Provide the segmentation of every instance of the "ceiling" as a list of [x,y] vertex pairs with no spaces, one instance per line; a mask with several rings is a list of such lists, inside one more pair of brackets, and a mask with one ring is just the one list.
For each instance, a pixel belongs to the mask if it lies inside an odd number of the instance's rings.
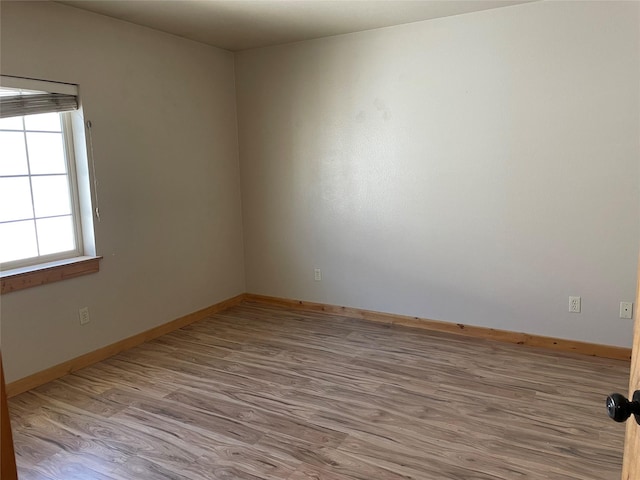
[[437,18],[530,2],[536,0],[276,0],[59,0],[60,3],[105,15],[232,51],[275,45]]

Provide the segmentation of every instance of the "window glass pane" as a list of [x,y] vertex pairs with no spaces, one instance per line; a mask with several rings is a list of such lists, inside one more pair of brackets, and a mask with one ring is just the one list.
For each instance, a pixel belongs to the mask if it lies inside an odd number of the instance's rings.
[[60,132],[61,130],[60,114],[56,112],[32,115],[28,115],[24,117],[26,130],[48,131],[55,132]]
[[75,248],[74,228],[71,216],[66,216],[36,220],[40,253],[42,255],[74,250]]
[[43,174],[66,173],[66,167],[64,158],[63,137],[61,133],[35,133],[27,132],[27,141],[29,160],[32,174]]
[[27,161],[24,134],[21,132],[0,132],[0,175],[21,175],[28,174]]
[[33,218],[33,212],[30,186],[28,177],[11,177],[9,178],[0,178],[0,222],[16,220],[23,220]]
[[32,219],[28,221],[16,222],[0,224],[0,262],[4,262],[33,257],[38,255],[34,222]]
[[71,214],[71,205],[67,175],[57,175],[55,176],[32,177],[33,201],[34,201],[35,217],[41,217]]
[[19,117],[11,117],[0,119],[0,129],[11,130],[22,130],[23,128],[22,117],[18,116]]

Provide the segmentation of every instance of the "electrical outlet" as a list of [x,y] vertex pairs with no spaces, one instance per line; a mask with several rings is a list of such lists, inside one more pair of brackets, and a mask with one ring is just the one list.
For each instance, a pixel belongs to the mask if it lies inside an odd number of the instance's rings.
[[570,296],[569,299],[569,312],[574,313],[580,313],[581,311],[581,297],[579,296]]
[[620,302],[620,318],[625,319],[631,319],[633,315],[633,303],[631,302]]
[[84,307],[79,309],[79,315],[80,325],[85,325],[89,323],[90,321],[89,313],[89,309],[88,307]]
[[315,269],[314,270],[314,280],[317,281],[321,281],[322,279],[321,269],[317,268]]

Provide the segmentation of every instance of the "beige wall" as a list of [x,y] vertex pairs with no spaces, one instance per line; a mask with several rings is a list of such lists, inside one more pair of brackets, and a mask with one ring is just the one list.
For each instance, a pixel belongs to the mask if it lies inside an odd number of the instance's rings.
[[[92,120],[102,222],[95,225],[98,254],[104,255],[100,273],[2,296],[0,308],[2,348],[9,382],[246,291],[618,345],[630,345],[631,321],[618,319],[618,301],[633,301],[640,218],[638,3],[543,2],[237,54],[235,86],[233,54],[158,32],[55,4],[1,3],[0,73],[80,84],[85,118]],[[568,314],[568,295],[582,295],[583,314]],[[92,323],[80,328],[76,310],[88,305]],[[323,282],[313,282],[313,268],[323,268]],[[238,166],[238,141],[240,145],[242,199]],[[236,100],[240,127],[236,133]]]
[[[237,54],[236,67],[247,291],[258,293],[623,346],[631,345],[632,321],[618,319],[619,301],[634,301],[640,218],[639,173],[639,4],[635,2],[541,2]],[[582,295],[582,314],[568,314],[568,295]],[[313,267],[322,268],[322,282],[313,281]]]
[[[3,74],[79,83],[85,118],[92,121],[101,219],[95,226],[98,253],[104,256],[100,273],[2,296],[1,313],[2,350],[8,382],[43,369],[243,292],[244,280],[233,61],[231,53],[133,25],[56,4],[2,2],[0,68]],[[89,306],[92,323],[80,328],[77,308]]]

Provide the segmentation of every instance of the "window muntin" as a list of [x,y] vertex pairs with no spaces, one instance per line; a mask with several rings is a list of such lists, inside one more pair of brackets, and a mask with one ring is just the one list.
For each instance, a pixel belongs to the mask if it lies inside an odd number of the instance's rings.
[[[70,113],[54,112],[0,119],[0,263],[4,270],[83,255],[83,251],[75,173],[75,164]],[[0,96],[9,90],[15,96],[16,90],[0,89]]]

